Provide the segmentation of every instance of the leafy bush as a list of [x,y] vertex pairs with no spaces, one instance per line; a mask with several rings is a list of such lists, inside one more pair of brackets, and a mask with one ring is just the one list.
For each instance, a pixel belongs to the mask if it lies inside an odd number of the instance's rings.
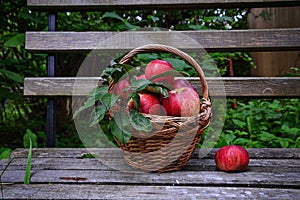
[[222,146],[230,144],[238,144],[245,147],[258,148],[266,147],[287,148],[300,148],[300,125],[299,121],[300,109],[300,103],[299,99],[277,99],[273,100],[267,99],[254,99],[256,100],[244,101],[238,101],[238,105],[237,109],[229,108],[227,112],[224,128],[218,143],[217,146]]

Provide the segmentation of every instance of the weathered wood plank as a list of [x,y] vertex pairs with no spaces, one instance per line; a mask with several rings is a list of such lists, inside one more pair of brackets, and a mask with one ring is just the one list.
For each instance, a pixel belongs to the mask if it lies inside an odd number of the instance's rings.
[[[257,172],[249,170],[245,172],[237,173],[227,173],[220,171],[180,171],[165,173],[146,173],[104,170],[44,170],[32,169],[31,178],[31,183],[76,183],[82,183],[87,184],[91,183],[96,184],[125,184],[148,185],[184,185],[203,186],[214,185],[216,186],[221,185],[225,187],[235,186],[264,187],[296,188],[300,189],[300,181],[298,177],[300,176],[300,171],[292,172],[282,172],[275,168],[273,172]],[[23,183],[25,170],[8,170],[2,175],[2,183]]]
[[[210,96],[217,96],[238,97],[300,97],[300,77],[238,77],[216,78],[208,77],[207,80],[209,88]],[[72,77],[55,77],[57,78],[46,77],[36,78],[38,77],[30,78],[29,77],[24,79],[24,95],[29,96],[86,96],[99,82],[99,78],[95,77],[76,78]],[[200,94],[201,90],[200,82],[198,78],[187,78],[196,88]]]
[[296,50],[300,50],[300,28],[290,28],[288,29],[258,29],[236,30],[216,30],[194,31],[158,31],[112,32],[26,32],[25,47],[29,51],[46,53],[53,52],[66,52],[70,51],[87,52],[91,50],[110,52],[125,52],[146,44],[154,43],[163,44],[176,47],[180,49],[188,51],[197,50],[203,48],[207,51],[271,51]]
[[95,10],[130,9],[136,9],[140,10],[145,9],[186,9],[209,8],[217,8],[221,7],[226,8],[238,8],[259,7],[292,6],[300,5],[299,1],[295,0],[245,0],[241,1],[235,0],[200,0],[202,1],[194,0],[159,0],[161,1],[147,0],[140,1],[132,0],[108,0],[104,1],[98,0],[87,0],[83,1],[73,0],[62,0],[58,1],[40,0],[27,0],[27,4],[30,9],[45,11],[53,11],[88,10]]
[[12,185],[4,185],[3,187],[4,199],[100,199],[130,199],[134,200],[139,199],[164,199],[168,200],[191,199],[298,199],[300,194],[300,190],[294,189],[263,188],[235,187],[227,188],[229,187],[201,187],[179,186],[149,186],[127,185],[129,186],[121,185],[100,185],[88,184],[84,185],[80,184],[32,184],[30,185],[18,184]]
[[[33,149],[32,158],[80,158],[85,155],[89,153],[100,155],[106,155],[104,156],[114,155],[115,156],[119,154],[120,150],[119,148],[36,148],[38,149]],[[300,148],[248,148],[247,150],[251,158],[264,159],[300,159]],[[213,158],[218,148],[209,149],[199,148],[196,149],[192,158],[197,158],[199,151],[210,152],[203,158]],[[11,157],[20,158],[27,158],[28,153],[28,149],[24,148],[18,148],[12,152]]]
[[[121,168],[126,163],[123,163],[123,157],[114,157],[113,159],[111,158],[100,159],[92,158],[79,159],[77,158],[32,158],[32,169],[37,170],[116,170]],[[272,172],[276,171],[285,172],[295,172],[300,171],[300,159],[257,159],[251,157],[250,159],[249,170],[255,172]],[[214,159],[206,159],[192,158],[188,163],[181,171],[217,171]],[[27,158],[19,158],[14,160],[9,166],[9,170],[23,170],[26,168]],[[4,169],[8,162],[9,161],[4,159],[0,161],[0,171]]]

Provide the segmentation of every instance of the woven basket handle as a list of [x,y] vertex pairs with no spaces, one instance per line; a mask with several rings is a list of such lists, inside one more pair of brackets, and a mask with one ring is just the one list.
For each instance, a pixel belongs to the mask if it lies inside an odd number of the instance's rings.
[[161,52],[172,53],[182,58],[188,62],[197,72],[202,86],[203,98],[207,100],[208,100],[208,86],[203,72],[200,66],[192,57],[176,48],[169,46],[158,44],[147,44],[149,45],[144,45],[136,48],[126,54],[119,62],[120,64],[124,64],[126,63],[137,54],[141,53],[154,52]]

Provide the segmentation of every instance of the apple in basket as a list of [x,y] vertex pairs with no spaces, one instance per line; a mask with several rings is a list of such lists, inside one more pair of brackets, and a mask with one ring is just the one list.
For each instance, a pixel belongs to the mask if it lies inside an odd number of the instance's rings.
[[249,155],[246,149],[238,145],[229,145],[221,148],[216,152],[215,157],[215,162],[218,168],[223,171],[229,172],[244,171],[247,169],[249,162]]
[[[138,93],[138,94],[140,98],[140,105],[139,112],[142,113],[156,115],[162,115],[164,111],[163,107],[161,106],[159,101],[157,97],[151,94],[147,93]],[[128,103],[128,107],[131,109],[136,109],[136,107],[135,103],[132,98],[131,98]]]
[[146,79],[145,74],[143,74],[135,77],[136,79],[137,80]]
[[162,102],[162,106],[166,109],[167,115],[172,116],[186,117],[193,116],[199,114],[200,108],[200,99],[197,92],[192,88],[188,87],[182,87],[180,88],[174,89],[169,91],[169,95],[168,97],[163,99]]
[[183,87],[189,87],[194,89],[195,90],[196,90],[193,85],[186,80],[182,79],[175,79],[173,83],[173,86],[175,89]]
[[126,98],[128,97],[128,93],[131,93],[132,92],[130,88],[130,84],[129,83],[128,78],[122,80],[117,83],[116,84],[113,90],[113,94],[118,95],[120,95],[121,98]]
[[[147,64],[147,65],[145,69],[145,78],[149,80],[154,76],[157,75],[161,74],[168,71],[173,71],[174,69],[172,65],[168,62],[163,60],[154,60]],[[161,82],[169,84],[173,84],[172,83],[174,79],[174,76],[165,76],[163,77],[155,78],[155,79],[151,81],[156,82]]]

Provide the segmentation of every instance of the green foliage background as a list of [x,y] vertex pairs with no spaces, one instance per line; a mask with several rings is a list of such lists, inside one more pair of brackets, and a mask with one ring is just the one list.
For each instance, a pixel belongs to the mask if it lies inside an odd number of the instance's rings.
[[[36,31],[47,30],[47,13],[30,11],[26,6],[26,0],[18,0],[11,2],[2,2],[0,9],[0,16],[1,20],[0,27],[0,95],[0,157],[6,155],[12,148],[27,146],[26,142],[30,137],[34,146],[45,147],[45,121],[46,99],[40,98],[24,98],[23,93],[23,77],[46,76],[46,55],[29,53],[24,49],[25,31]],[[121,31],[134,30],[140,28],[155,27],[176,30],[237,29],[247,29],[247,9],[199,9],[201,10],[138,11],[82,12],[62,12],[58,14],[58,30],[71,31]],[[248,147],[300,147],[299,99],[261,100],[238,100],[238,109],[232,109],[229,102],[224,130],[217,146],[225,145],[230,143],[239,144]],[[218,67],[219,73],[224,76],[228,76],[229,55],[232,57],[236,76],[250,76],[250,68],[254,65],[249,55],[244,52],[217,52],[209,54]],[[77,135],[69,113],[63,112],[64,122],[58,125],[57,142],[58,147],[78,147],[83,146]],[[63,63],[56,72],[57,76],[72,76],[76,74],[75,61],[80,64],[85,55],[58,55],[58,63]],[[60,106],[65,106],[67,100],[62,100]]]

